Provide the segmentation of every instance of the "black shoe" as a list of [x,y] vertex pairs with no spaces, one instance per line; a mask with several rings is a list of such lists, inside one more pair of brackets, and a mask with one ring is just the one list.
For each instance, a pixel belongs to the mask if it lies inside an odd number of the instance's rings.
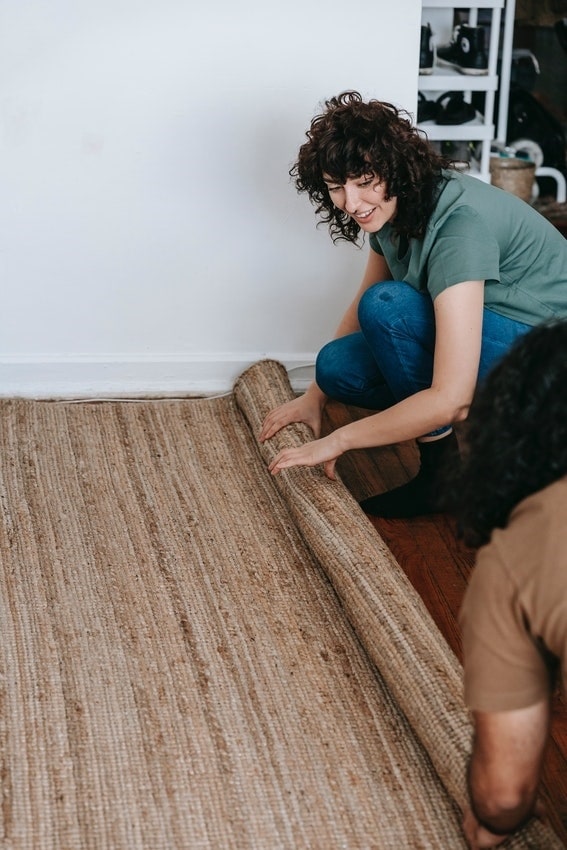
[[436,102],[437,110],[435,120],[438,125],[461,125],[475,120],[477,116],[475,108],[469,103],[465,101],[463,92],[447,92],[439,97]]
[[455,28],[452,42],[448,45],[437,48],[437,60],[438,64],[451,66],[466,75],[484,75],[488,73],[488,58],[485,46],[485,30],[482,26],[472,27],[465,25],[460,25]]
[[442,499],[445,478],[447,471],[459,463],[458,443],[454,433],[450,432],[447,436],[434,441],[418,443],[421,464],[417,476],[406,484],[402,486],[362,501],[359,505],[366,514],[386,518],[409,518],[437,513],[445,508]]
[[418,92],[418,98],[417,119],[418,123],[435,120],[439,111],[438,105],[436,101],[428,100],[423,93]]
[[419,73],[427,75],[432,74],[434,62],[434,56],[432,36],[432,31],[429,23],[426,25],[422,25],[421,28],[420,51]]

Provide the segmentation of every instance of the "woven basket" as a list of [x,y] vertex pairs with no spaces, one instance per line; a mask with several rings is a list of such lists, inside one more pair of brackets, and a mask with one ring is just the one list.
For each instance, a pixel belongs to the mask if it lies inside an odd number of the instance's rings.
[[535,176],[535,164],[515,157],[508,158],[492,157],[490,163],[490,171],[492,184],[509,192],[516,195],[527,202],[531,201]]

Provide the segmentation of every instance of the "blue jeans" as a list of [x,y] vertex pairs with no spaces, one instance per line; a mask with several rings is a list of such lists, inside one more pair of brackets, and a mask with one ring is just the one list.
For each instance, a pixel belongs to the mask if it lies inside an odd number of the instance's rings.
[[[316,382],[323,392],[335,400],[373,410],[382,410],[430,386],[432,381],[435,328],[433,304],[430,296],[417,291],[406,283],[393,281],[375,284],[366,291],[360,300],[358,314],[360,331],[329,342],[319,352],[316,363]],[[515,339],[530,330],[531,326],[506,318],[485,308],[483,319],[482,344],[478,377],[481,381],[491,368],[509,349]],[[438,434],[449,428],[447,426],[431,433]]]

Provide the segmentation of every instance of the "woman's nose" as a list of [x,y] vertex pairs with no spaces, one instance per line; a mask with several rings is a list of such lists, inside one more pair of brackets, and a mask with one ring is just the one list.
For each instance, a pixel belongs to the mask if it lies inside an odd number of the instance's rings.
[[359,203],[359,195],[358,188],[354,186],[344,186],[345,196],[345,211],[350,214],[356,213]]

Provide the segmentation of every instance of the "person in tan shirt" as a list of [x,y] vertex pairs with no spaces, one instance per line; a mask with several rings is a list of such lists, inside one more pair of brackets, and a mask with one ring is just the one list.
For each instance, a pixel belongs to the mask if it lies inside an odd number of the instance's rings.
[[475,395],[466,423],[464,464],[454,486],[460,530],[468,544],[479,546],[475,567],[459,614],[463,640],[465,700],[472,713],[474,724],[473,749],[468,768],[470,807],[464,814],[463,828],[471,848],[496,847],[537,812],[537,795],[550,724],[550,702],[557,683],[567,687],[567,321],[538,326],[520,339],[488,376]]

